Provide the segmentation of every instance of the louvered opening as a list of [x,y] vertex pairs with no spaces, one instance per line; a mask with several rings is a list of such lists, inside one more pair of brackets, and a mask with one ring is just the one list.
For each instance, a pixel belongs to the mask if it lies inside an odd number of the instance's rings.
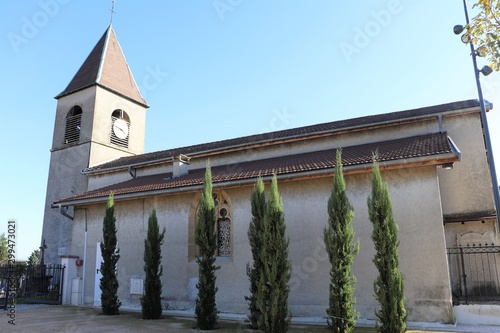
[[68,113],[66,117],[66,121],[64,141],[65,144],[77,143],[80,139],[81,120],[82,114],[82,109],[78,106],[74,106]]

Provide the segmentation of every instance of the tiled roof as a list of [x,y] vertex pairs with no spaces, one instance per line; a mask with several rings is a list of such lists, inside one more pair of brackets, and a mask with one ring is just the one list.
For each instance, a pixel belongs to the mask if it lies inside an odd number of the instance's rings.
[[[446,133],[436,133],[394,140],[347,147],[342,148],[343,167],[346,168],[372,164],[372,153],[378,150],[380,165],[401,160],[407,161],[416,158],[425,158],[427,162],[433,160],[437,161],[440,157],[457,159],[455,150],[448,138]],[[259,176],[266,177],[274,174],[278,176],[285,175],[293,176],[305,172],[311,172],[323,170],[327,173],[333,172],[336,160],[336,148],[333,149],[246,162],[230,165],[212,167],[212,180],[214,185],[227,182],[238,182],[246,180],[252,180]],[[60,203],[65,205],[73,202],[99,198],[105,198],[113,192],[115,196],[136,194],[145,195],[152,191],[169,191],[203,184],[204,178],[204,169],[196,169],[181,177],[173,178],[171,173],[162,174],[140,177],[99,189],[56,201],[54,205]]]
[[415,118],[480,106],[478,100],[465,100],[451,103],[403,111],[381,114],[349,119],[295,128],[219,141],[188,146],[120,158],[100,165],[90,167],[84,170],[84,172],[97,172],[97,171],[150,163],[156,161],[169,159],[178,154],[183,154],[191,156],[205,152],[213,152],[236,147],[244,147],[249,145],[309,136],[318,135],[357,128],[410,120]]
[[59,98],[90,86],[97,84],[110,90],[118,93],[142,105],[147,107],[147,103],[142,97],[136,84],[117,39],[114,31],[111,24],[95,46],[85,61],[64,91],[55,97]]

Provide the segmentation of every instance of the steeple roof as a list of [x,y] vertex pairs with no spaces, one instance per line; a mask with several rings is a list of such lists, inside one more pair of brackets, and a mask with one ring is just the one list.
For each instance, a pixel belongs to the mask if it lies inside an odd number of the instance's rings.
[[94,85],[98,85],[113,92],[117,93],[142,105],[148,107],[146,102],[141,95],[119,44],[115,33],[111,25],[110,25],[93,49],[85,61],[64,91],[59,94],[54,98],[58,99],[67,95]]

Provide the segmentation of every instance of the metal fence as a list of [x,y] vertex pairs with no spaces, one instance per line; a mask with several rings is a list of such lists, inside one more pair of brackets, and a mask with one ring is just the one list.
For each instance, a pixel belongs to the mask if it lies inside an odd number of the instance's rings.
[[9,292],[11,289],[11,282],[13,279],[14,273],[14,269],[10,267],[7,265],[1,265],[0,268],[0,309],[6,309],[10,298],[9,296]]
[[500,268],[499,266],[500,246],[488,245],[474,244],[470,246],[453,247],[447,249],[453,300],[453,304],[458,305],[458,304],[481,303],[496,302],[500,301]]
[[63,280],[65,265],[38,265],[36,266],[28,266],[26,270],[26,274],[24,290],[23,294],[25,302],[29,303],[60,304],[62,303]]

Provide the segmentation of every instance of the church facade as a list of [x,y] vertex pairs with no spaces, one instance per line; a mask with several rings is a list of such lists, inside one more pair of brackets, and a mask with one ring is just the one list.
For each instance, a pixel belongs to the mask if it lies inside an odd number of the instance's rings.
[[250,197],[257,178],[263,177],[268,191],[270,178],[276,174],[283,203],[292,269],[290,284],[289,306],[293,316],[324,317],[328,305],[329,263],[323,240],[323,230],[328,222],[327,203],[332,189],[336,150],[341,148],[348,196],[354,210],[353,224],[361,249],[354,260],[353,273],[356,277],[356,307],[363,319],[372,320],[378,305],[373,296],[373,282],[378,272],[372,262],[374,250],[371,238],[372,226],[368,218],[367,198],[371,195],[371,170],[373,153],[378,152],[383,179],[388,183],[399,234],[400,267],[405,279],[405,295],[409,321],[454,323],[452,296],[456,290],[447,249],[467,242],[487,240],[497,244],[498,226],[478,101],[470,100],[357,118],[148,153],[144,153],[145,115],[148,105],[140,95],[111,25],[92,51],[66,89],[58,97],[43,232],[47,245],[46,262],[67,264],[63,303],[99,306],[100,299],[99,281],[100,253],[99,245],[106,202],[110,194],[114,194],[118,241],[121,257],[118,263],[119,299],[126,307],[139,307],[144,275],[143,254],[149,214],[156,209],[160,227],[167,228],[163,248],[163,292],[165,306],[169,309],[193,310],[196,297],[197,268],[194,230],[206,163],[211,162],[213,181],[213,195],[216,202],[218,250],[217,305],[221,312],[247,314],[249,288],[246,267],[252,260],[247,233],[251,217]]

